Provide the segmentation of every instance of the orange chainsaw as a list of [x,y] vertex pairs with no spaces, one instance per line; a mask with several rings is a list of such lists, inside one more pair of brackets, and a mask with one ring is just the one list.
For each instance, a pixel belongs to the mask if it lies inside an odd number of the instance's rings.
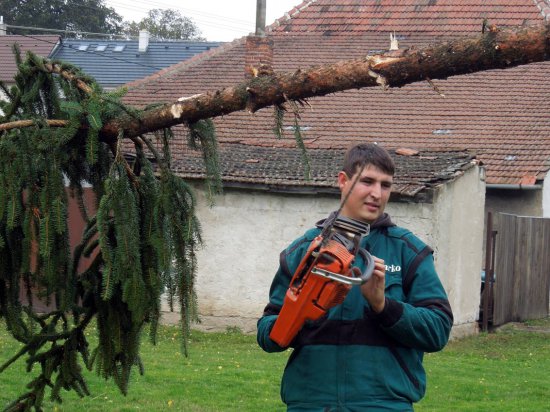
[[[302,259],[292,278],[279,315],[270,333],[270,338],[282,347],[287,347],[298,333],[306,321],[319,319],[331,308],[343,302],[348,292],[353,285],[360,285],[366,282],[371,276],[374,269],[374,258],[364,249],[359,246],[362,237],[367,236],[370,230],[370,225],[356,220],[335,215],[328,218],[322,231],[311,243],[305,255]],[[366,267],[362,274],[359,268],[352,266],[358,254],[363,258]]]

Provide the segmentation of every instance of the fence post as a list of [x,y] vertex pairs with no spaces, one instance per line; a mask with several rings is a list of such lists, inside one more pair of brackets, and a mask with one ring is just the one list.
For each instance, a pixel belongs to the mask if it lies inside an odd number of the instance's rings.
[[482,299],[483,301],[483,309],[482,332],[488,332],[489,307],[492,296],[493,282],[493,272],[494,258],[493,260],[495,238],[496,232],[493,231],[493,224],[492,213],[488,211],[487,218],[486,237],[485,260],[485,280]]

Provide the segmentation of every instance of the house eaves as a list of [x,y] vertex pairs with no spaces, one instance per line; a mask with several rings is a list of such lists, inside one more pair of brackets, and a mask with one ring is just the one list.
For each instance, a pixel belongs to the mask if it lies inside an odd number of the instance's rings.
[[[297,148],[276,148],[262,147],[239,144],[220,145],[219,154],[223,185],[227,187],[292,194],[338,194],[337,177],[342,165],[345,150],[339,149],[326,150],[322,149],[307,150],[306,155],[309,160],[309,176],[306,174],[308,170],[301,150]],[[455,180],[476,163],[474,158],[471,154],[461,151],[437,151],[416,153],[410,156],[399,155],[395,150],[389,150],[397,167],[392,190],[392,200],[410,202],[431,202],[434,190],[439,186]],[[177,175],[185,179],[203,181],[206,177],[205,168],[199,152],[188,151],[185,157],[173,162],[172,168]]]

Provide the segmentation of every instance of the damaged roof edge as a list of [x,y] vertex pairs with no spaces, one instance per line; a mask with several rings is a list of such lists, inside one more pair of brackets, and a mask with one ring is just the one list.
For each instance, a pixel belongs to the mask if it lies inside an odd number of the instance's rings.
[[[222,179],[223,183],[223,188],[227,188],[239,190],[250,190],[280,194],[303,195],[307,196],[322,195],[338,197],[340,194],[339,188],[329,186],[325,187],[301,185],[297,186],[278,184],[267,184],[230,181]],[[416,191],[412,194],[392,191],[390,198],[390,202],[401,203],[433,203],[435,188],[431,187],[425,187]],[[205,176],[185,176],[178,174],[179,177],[194,183],[205,183]]]

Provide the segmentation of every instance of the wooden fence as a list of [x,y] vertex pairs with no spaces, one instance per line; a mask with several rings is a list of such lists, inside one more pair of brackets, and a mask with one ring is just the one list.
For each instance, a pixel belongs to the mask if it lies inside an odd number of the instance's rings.
[[550,277],[550,218],[526,217],[499,213],[493,215],[493,224],[495,245],[493,261],[494,265],[492,272],[494,273],[492,319],[493,327],[513,321],[520,321],[545,317],[549,315]]

